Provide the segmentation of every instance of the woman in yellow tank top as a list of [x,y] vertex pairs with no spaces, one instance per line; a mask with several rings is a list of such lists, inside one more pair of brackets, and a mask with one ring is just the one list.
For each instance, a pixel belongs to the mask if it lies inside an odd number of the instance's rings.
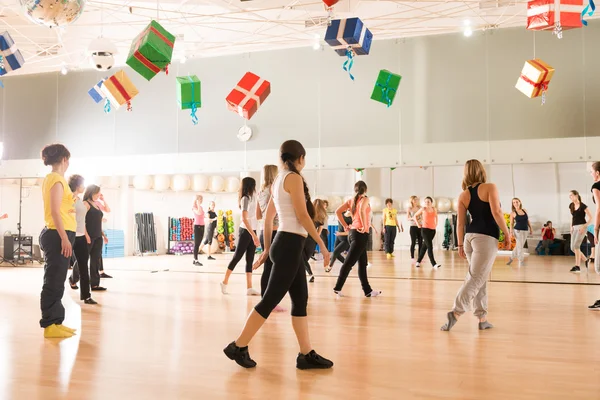
[[62,325],[65,315],[65,310],[61,302],[70,259],[72,255],[72,246],[76,233],[76,223],[73,193],[65,179],[64,175],[69,166],[70,152],[63,144],[53,144],[45,147],[42,151],[42,160],[46,166],[52,166],[52,172],[45,177],[42,187],[44,210],[45,227],[40,235],[39,242],[44,255],[45,264],[44,269],[44,279],[40,302],[42,317],[39,324],[44,330],[44,337],[49,338],[66,338],[75,335],[75,330]]

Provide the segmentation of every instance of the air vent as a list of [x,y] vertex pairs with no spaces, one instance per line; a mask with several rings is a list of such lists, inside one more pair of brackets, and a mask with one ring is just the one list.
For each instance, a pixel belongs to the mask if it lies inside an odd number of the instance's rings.
[[317,26],[322,26],[327,25],[328,21],[328,17],[317,17],[311,19],[305,20],[305,27],[307,28]]
[[479,2],[479,8],[482,9],[494,9],[499,8],[516,6],[516,2],[515,1],[507,0],[485,0]]

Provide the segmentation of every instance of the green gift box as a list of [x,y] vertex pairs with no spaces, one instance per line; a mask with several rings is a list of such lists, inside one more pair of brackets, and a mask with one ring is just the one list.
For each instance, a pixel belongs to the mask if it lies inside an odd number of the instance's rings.
[[390,107],[397,93],[398,88],[401,80],[401,76],[393,73],[387,70],[380,70],[376,83],[371,96],[371,99],[385,104]]
[[134,70],[148,80],[150,80],[162,70],[171,62],[175,37],[161,26],[159,23],[153,20],[144,31],[133,40],[126,63]]
[[181,110],[201,107],[201,83],[199,79],[196,75],[177,77],[177,100]]

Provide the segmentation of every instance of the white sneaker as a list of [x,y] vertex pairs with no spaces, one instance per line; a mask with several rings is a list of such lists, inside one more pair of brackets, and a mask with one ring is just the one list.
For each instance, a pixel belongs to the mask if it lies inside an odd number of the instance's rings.
[[441,264],[436,264],[432,267],[435,269],[439,269],[441,266]]
[[418,262],[416,262],[415,267],[418,268],[420,267],[420,263]]
[[228,294],[227,291],[227,284],[225,284],[222,282],[220,282],[220,286],[222,294]]
[[250,296],[260,296],[260,292],[254,289],[254,288],[251,288],[247,289],[247,295]]
[[367,265],[367,268],[371,268],[372,266],[369,262]]
[[345,297],[341,291],[339,292],[333,292],[335,293],[337,298],[341,298]]
[[369,298],[380,296],[382,293],[382,291],[375,290],[371,290],[373,291],[366,297],[371,297]]

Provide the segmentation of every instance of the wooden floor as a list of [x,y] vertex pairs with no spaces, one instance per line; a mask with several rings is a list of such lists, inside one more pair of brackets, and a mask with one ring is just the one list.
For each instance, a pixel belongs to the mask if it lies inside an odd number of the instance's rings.
[[[78,292],[67,289],[64,300],[67,310],[66,324],[80,329],[80,335],[63,341],[44,340],[38,324],[42,268],[0,268],[0,399],[331,399],[535,399],[600,399],[600,312],[588,311],[587,306],[600,297],[600,282],[594,274],[569,275],[571,259],[532,257],[523,269],[506,267],[500,259],[494,269],[494,277],[501,281],[489,283],[490,320],[496,328],[479,333],[475,318],[466,314],[450,333],[439,331],[465,273],[465,266],[449,254],[439,253],[443,268],[433,272],[429,264],[419,271],[411,268],[404,253],[392,261],[385,260],[380,253],[372,253],[371,286],[384,291],[382,298],[365,299],[354,270],[344,291],[349,297],[337,300],[332,294],[335,276],[320,272],[310,288],[309,310],[312,339],[315,349],[336,363],[330,371],[299,371],[295,370],[296,343],[288,314],[273,314],[249,348],[259,367],[253,370],[243,370],[224,356],[221,349],[237,336],[246,316],[259,298],[246,296],[241,264],[230,282],[230,295],[222,296],[218,285],[229,256],[219,256],[213,266],[193,268],[190,257],[161,256],[104,261],[108,271],[115,279],[103,281],[109,291],[93,295],[100,305],[89,306],[79,303]],[[504,282],[518,279],[566,281],[569,285]],[[258,289],[260,274],[253,279]]]

